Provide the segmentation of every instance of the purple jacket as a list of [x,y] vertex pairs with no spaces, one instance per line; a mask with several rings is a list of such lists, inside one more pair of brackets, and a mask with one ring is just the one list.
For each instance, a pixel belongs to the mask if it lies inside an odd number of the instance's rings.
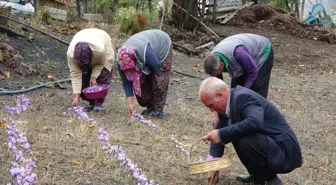
[[235,49],[234,53],[234,57],[237,62],[241,65],[245,72],[247,76],[244,86],[244,87],[249,88],[251,88],[254,82],[258,75],[258,67],[256,63],[252,57],[248,52],[244,46],[239,46]]

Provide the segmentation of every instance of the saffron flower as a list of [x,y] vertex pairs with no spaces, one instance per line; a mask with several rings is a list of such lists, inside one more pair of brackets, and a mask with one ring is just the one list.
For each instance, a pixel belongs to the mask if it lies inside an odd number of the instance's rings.
[[[31,154],[31,148],[25,133],[22,133],[16,126],[15,122],[11,116],[8,124],[7,119],[3,118],[2,121],[7,123],[8,148],[13,155],[13,159],[10,165],[11,169],[9,170],[13,180],[15,180],[17,185],[29,185],[33,183],[37,180],[37,175],[33,172],[33,168],[36,167],[36,159],[29,159],[25,158],[25,154]],[[30,102],[28,98],[23,95],[19,95],[21,96],[17,96],[16,107],[12,107],[6,106],[7,112],[12,116],[18,115],[22,112],[27,110],[30,106]],[[8,185],[11,183],[6,183]]]
[[170,139],[172,139],[174,143],[176,148],[183,152],[188,158],[190,155],[189,151],[187,149],[183,147],[182,143],[177,140],[177,139],[173,137]]
[[139,113],[134,112],[132,116],[134,117],[132,118],[139,118],[139,121],[143,124],[147,126],[148,126],[154,130],[159,130],[159,128],[154,124],[153,124],[151,120],[147,120]]
[[146,176],[138,166],[138,165],[131,161],[127,156],[123,148],[119,146],[114,145],[110,145],[109,140],[109,136],[108,132],[102,129],[98,129],[98,140],[101,142],[102,146],[102,150],[107,153],[110,157],[115,157],[113,158],[117,159],[120,164],[120,166],[124,166],[132,173],[132,177],[137,181],[138,185],[154,185],[154,180],[148,180]]
[[[70,108],[67,110],[72,111],[75,113],[72,115],[80,120],[84,120],[83,121],[91,124],[95,123],[95,120],[93,118],[89,117],[89,116],[85,110],[85,108],[81,106],[75,106],[77,107]],[[61,115],[64,117],[66,117],[72,114],[65,112],[64,111]]]
[[97,92],[103,90],[103,87],[95,85],[93,86],[88,87],[85,91],[88,93]]
[[[181,151],[188,157],[190,156],[189,150],[187,150],[184,146],[183,148],[183,144],[180,142],[174,137],[171,138],[175,145],[175,147]],[[203,157],[200,156],[196,158],[197,163],[198,162],[200,162],[204,161]],[[207,154],[206,159],[205,157],[206,161],[211,160],[214,158],[209,154]]]
[[17,97],[16,101],[16,105],[15,107],[11,107],[7,106],[6,107],[7,112],[12,116],[21,114],[21,112],[23,112],[27,110],[30,105],[30,100],[24,95],[20,95],[18,96]]

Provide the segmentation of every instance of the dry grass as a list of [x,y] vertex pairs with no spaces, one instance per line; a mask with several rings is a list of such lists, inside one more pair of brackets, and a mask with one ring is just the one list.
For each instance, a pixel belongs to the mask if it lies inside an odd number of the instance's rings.
[[[171,114],[164,120],[151,120],[162,130],[158,132],[154,131],[148,127],[140,124],[137,120],[133,121],[126,113],[126,103],[122,94],[110,93],[105,105],[106,109],[103,113],[90,113],[98,123],[94,131],[88,128],[88,124],[81,122],[74,118],[61,117],[60,114],[70,106],[70,99],[67,92],[59,92],[53,98],[42,98],[35,95],[37,93],[30,93],[33,104],[29,111],[15,119],[28,122],[19,126],[26,134],[32,145],[33,154],[38,160],[37,172],[39,177],[38,184],[85,184],[85,182],[91,182],[99,184],[135,184],[134,180],[129,176],[127,170],[121,168],[115,159],[111,159],[103,153],[97,139],[97,128],[104,128],[109,131],[111,144],[122,146],[125,150],[127,155],[144,170],[148,178],[153,179],[160,184],[205,184],[205,174],[189,176],[187,170],[181,166],[188,161],[183,153],[176,149],[170,138],[174,135],[188,147],[194,141],[206,133],[210,128],[209,121],[212,114],[202,106],[199,102],[180,99],[168,101],[167,112]],[[271,90],[270,97],[275,103],[292,121],[302,145],[305,163],[302,168],[281,177],[289,184],[333,184],[335,169],[335,152],[333,135],[335,128],[331,127],[336,119],[328,117],[319,110],[304,108],[304,102],[297,100],[311,96],[311,94],[295,93],[288,94],[284,91],[275,92]],[[223,171],[225,184],[238,184],[233,180],[236,174],[245,172],[230,144],[228,154],[235,164],[229,169]],[[0,184],[10,181],[8,170],[8,153],[5,149],[0,158],[2,165],[0,173],[1,177]],[[334,93],[326,97],[318,99],[312,98],[306,100],[314,103],[310,106],[327,105],[329,100],[334,98]],[[194,156],[200,155],[205,156],[208,150],[207,144],[199,143]],[[1,146],[6,149],[4,128],[1,128]],[[279,97],[287,100],[280,102]],[[293,107],[302,107],[302,109],[293,109]],[[307,115],[311,118],[306,120]]]
[[[38,97],[36,91],[28,94],[33,103],[28,112],[22,114],[17,120],[27,121],[27,124],[20,125],[21,129],[25,131],[32,146],[33,155],[38,159],[36,171],[39,178],[38,184],[89,184],[93,185],[128,184],[136,184],[125,169],[121,168],[115,159],[111,159],[102,151],[97,139],[97,128],[106,128],[110,135],[111,144],[122,146],[130,158],[142,168],[149,179],[153,179],[160,184],[176,185],[191,184],[205,184],[206,174],[189,176],[188,171],[181,166],[187,162],[183,153],[175,148],[171,140],[172,135],[176,137],[185,144],[189,145],[195,140],[206,134],[210,127],[211,113],[198,101],[197,92],[200,81],[196,79],[185,78],[174,74],[171,83],[166,111],[170,115],[164,120],[152,120],[162,131],[156,132],[132,119],[126,114],[126,103],[123,94],[110,93],[105,104],[105,111],[100,113],[90,113],[97,122],[96,130],[89,130],[87,123],[82,123],[75,119],[66,118],[59,115],[67,110],[71,102],[71,91],[58,91],[55,96],[48,98]],[[295,76],[288,73],[288,69],[276,64],[272,74],[271,86],[284,88],[271,88],[269,98],[284,114],[290,122],[298,137],[301,144],[304,160],[304,166],[287,175],[280,175],[286,184],[311,185],[333,185],[336,181],[336,167],[335,128],[336,117],[328,114],[336,114],[336,97],[335,92],[322,92],[320,91],[335,84],[335,75],[329,72],[321,74],[315,71],[310,71]],[[9,155],[6,144],[6,133],[4,127],[0,127],[0,163],[0,185],[11,181],[9,173]],[[235,164],[222,172],[224,184],[239,185],[234,179],[237,174],[246,172],[230,144],[227,153]],[[174,54],[174,68],[196,75],[200,74],[197,69],[191,67],[197,63],[202,63],[199,59]],[[199,143],[194,155],[206,155],[208,151],[208,145]],[[0,96],[0,105],[13,104],[14,97]],[[279,50],[275,57],[282,58],[281,54],[288,52]],[[327,56],[326,60],[331,60],[334,56]],[[293,92],[292,88],[304,90]],[[298,86],[291,87],[292,83]],[[138,111],[143,110],[137,106]],[[225,80],[229,81],[226,75]]]

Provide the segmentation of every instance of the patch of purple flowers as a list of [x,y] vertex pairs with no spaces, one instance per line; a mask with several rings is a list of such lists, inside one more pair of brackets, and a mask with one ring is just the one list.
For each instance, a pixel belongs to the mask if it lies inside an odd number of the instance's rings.
[[190,154],[189,151],[185,148],[183,147],[182,143],[178,141],[175,137],[172,137],[172,139],[174,143],[176,148],[183,152],[188,158]]
[[85,92],[90,93],[99,91],[103,90],[103,87],[95,85],[93,86],[91,86],[85,89]]
[[134,118],[139,118],[139,121],[143,124],[148,126],[154,130],[159,130],[159,128],[154,124],[153,124],[151,120],[147,120],[139,113],[134,112],[133,115]]
[[[174,143],[176,148],[183,152],[188,158],[190,154],[189,151],[190,150],[188,150],[185,148],[184,148],[182,143],[178,141],[175,137],[173,137],[171,138]],[[206,157],[206,161],[214,159],[209,153]],[[204,161],[203,157],[199,156],[200,157],[197,157],[196,161],[199,162],[200,162]]]
[[[8,143],[8,147],[13,155],[13,159],[10,165],[11,167],[10,172],[12,177],[16,182],[17,185],[29,185],[33,183],[37,180],[37,175],[33,172],[33,168],[36,167],[36,159],[26,159],[24,154],[31,154],[31,148],[25,133],[20,132],[16,127],[15,121],[10,116],[10,121],[7,125]],[[19,115],[22,111],[26,111],[30,105],[29,99],[23,95],[17,96],[16,107],[12,107],[6,106],[7,111],[11,116],[15,115]],[[1,121],[8,122],[4,117]]]
[[115,157],[119,162],[121,166],[126,166],[128,170],[132,173],[133,178],[135,178],[138,183],[138,185],[154,185],[154,180],[152,180],[148,181],[147,177],[143,174],[142,170],[126,156],[126,154],[123,148],[119,146],[114,145],[110,145],[109,140],[109,136],[108,132],[102,129],[98,129],[98,139],[101,143],[102,145],[102,150],[107,153],[110,157]]
[[[70,108],[67,110],[72,111],[74,112],[73,116],[79,119],[92,124],[96,122],[95,121],[93,118],[89,117],[89,116],[85,110],[85,108],[81,106],[75,106],[77,107]],[[61,115],[64,117],[66,117],[71,114],[67,112],[63,112]]]
[[[213,156],[212,156],[209,154],[207,154],[205,161],[213,160],[214,159]],[[197,162],[201,162],[205,160],[200,156],[197,158]]]
[[30,100],[24,95],[20,95],[18,96],[17,97],[16,101],[16,105],[15,107],[11,107],[7,106],[6,107],[7,112],[12,116],[21,114],[21,112],[23,112],[27,110],[30,105]]

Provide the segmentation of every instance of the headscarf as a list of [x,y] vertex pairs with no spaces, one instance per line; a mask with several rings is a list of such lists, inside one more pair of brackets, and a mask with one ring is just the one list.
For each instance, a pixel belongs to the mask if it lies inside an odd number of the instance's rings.
[[135,56],[136,54],[134,49],[130,47],[124,46],[120,49],[119,57],[120,65],[120,67],[124,72],[128,80],[133,82],[133,88],[135,92],[138,96],[141,96],[141,90],[140,83],[140,79],[143,74],[142,71],[138,70],[136,66],[136,58]]
[[77,62],[79,64],[82,66],[85,65],[90,64],[92,56],[92,52],[90,47],[87,43],[83,42],[79,42],[75,45],[74,54],[74,58]]

